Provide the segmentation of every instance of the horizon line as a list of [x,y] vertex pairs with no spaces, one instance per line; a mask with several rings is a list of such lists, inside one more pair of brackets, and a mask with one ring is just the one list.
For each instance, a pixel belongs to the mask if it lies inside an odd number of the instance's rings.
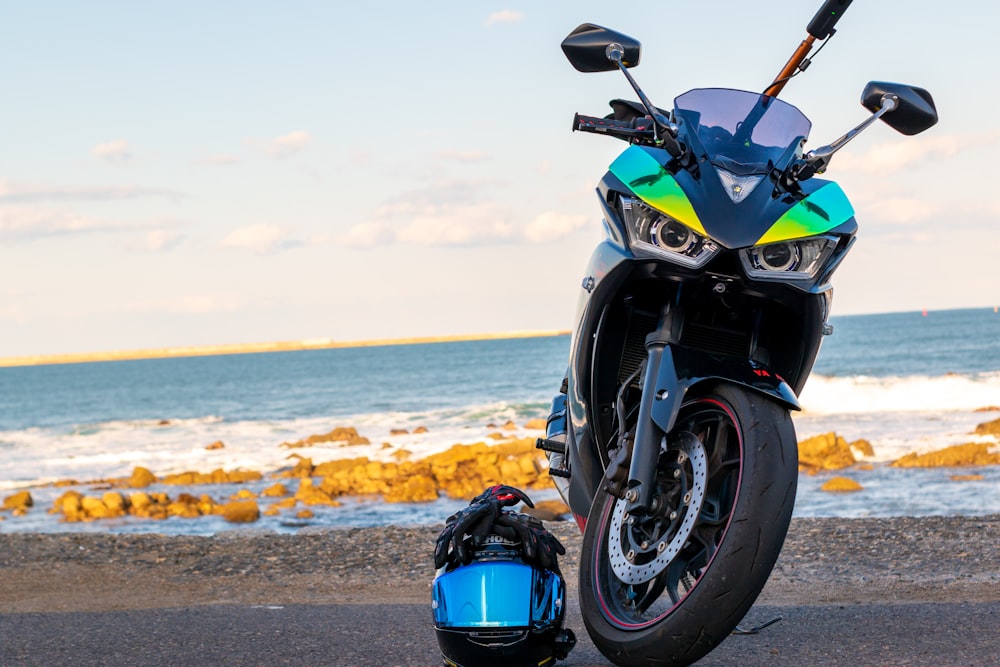
[[13,367],[137,360],[144,359],[174,358],[312,350],[408,345],[547,337],[552,337],[571,334],[570,330],[524,330],[493,333],[458,334],[454,335],[342,341],[326,338],[311,338],[298,340],[256,343],[242,343],[154,348],[97,352],[91,352],[0,357],[0,367]]

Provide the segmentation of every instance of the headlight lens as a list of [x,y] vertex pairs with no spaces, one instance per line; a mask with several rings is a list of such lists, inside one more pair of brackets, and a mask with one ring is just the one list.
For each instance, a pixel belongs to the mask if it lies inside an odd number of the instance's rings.
[[758,246],[741,251],[741,260],[748,277],[769,280],[815,279],[837,246],[837,238],[824,236]]
[[717,244],[676,220],[647,206],[637,199],[622,199],[624,217],[628,230],[631,247],[638,252],[657,256],[695,269],[706,263],[719,249]]

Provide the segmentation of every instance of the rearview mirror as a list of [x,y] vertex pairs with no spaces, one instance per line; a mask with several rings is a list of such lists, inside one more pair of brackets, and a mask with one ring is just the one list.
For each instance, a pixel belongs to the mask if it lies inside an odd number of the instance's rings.
[[569,61],[579,72],[595,72],[617,70],[619,65],[609,56],[609,46],[614,45],[622,46],[621,62],[626,67],[632,67],[639,64],[641,48],[640,42],[628,36],[593,24],[587,23],[579,26],[562,41],[561,48]]
[[861,102],[865,108],[874,113],[880,109],[883,96],[888,94],[898,98],[897,107],[880,118],[891,127],[904,135],[915,135],[937,124],[938,117],[932,96],[927,90],[902,84],[875,81],[868,83],[863,93]]

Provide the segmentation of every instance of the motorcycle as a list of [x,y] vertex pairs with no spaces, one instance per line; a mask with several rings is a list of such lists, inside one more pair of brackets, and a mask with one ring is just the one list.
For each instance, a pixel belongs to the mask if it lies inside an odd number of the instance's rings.
[[857,226],[851,204],[837,183],[820,179],[836,152],[878,119],[907,136],[923,132],[938,121],[933,99],[925,89],[895,83],[869,82],[860,100],[872,116],[831,144],[803,152],[812,124],[797,108],[777,97],[788,81],[807,66],[811,47],[830,37],[851,0],[826,0],[807,28],[808,35],[764,93],[714,88],[695,89],[677,97],[670,112],[653,106],[629,72],[641,59],[638,40],[594,24],[579,25],[561,44],[566,57],[579,72],[621,71],[640,101],[612,100],[608,117],[574,116],[573,130],[607,135],[628,143],[596,187],[606,235],[592,254],[583,282],[567,372],[538,445],[548,453],[551,476],[584,533],[579,574],[580,605],[587,630],[601,653],[618,665],[688,665],[708,653],[733,631],[760,593],[776,561],[790,523],[797,485],[797,441],[790,415],[816,359],[824,335],[830,334],[831,277],[854,243]]

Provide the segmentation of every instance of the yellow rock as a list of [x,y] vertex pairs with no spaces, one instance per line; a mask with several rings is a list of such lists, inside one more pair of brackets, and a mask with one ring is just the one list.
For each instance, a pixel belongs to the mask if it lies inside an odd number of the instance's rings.
[[982,423],[976,426],[975,431],[976,434],[985,435],[1000,435],[1000,418],[989,422]]
[[430,502],[438,499],[437,485],[429,477],[413,476],[389,487],[383,494],[384,500],[388,502]]
[[525,424],[525,429],[538,430],[544,431],[547,427],[547,423],[546,419],[538,418],[529,420]]
[[295,516],[300,519],[306,519],[313,518],[314,514],[312,510],[306,508],[297,512]]
[[24,490],[15,493],[5,498],[2,507],[3,510],[23,510],[32,506],[33,506],[33,499],[29,491]]
[[281,514],[280,508],[276,507],[275,505],[271,505],[271,506],[264,510],[263,513],[264,516],[277,516]]
[[874,449],[869,441],[864,439],[860,439],[850,443],[850,447],[852,451],[857,453],[861,456],[870,457],[874,457],[875,455]]
[[398,461],[402,461],[408,459],[412,456],[412,452],[408,450],[404,449],[400,449],[392,453],[392,457]]
[[313,435],[299,441],[283,443],[279,446],[287,448],[296,448],[307,447],[321,443],[332,443],[339,446],[364,445],[371,444],[368,439],[359,435],[356,429],[352,427],[337,427],[325,434]]
[[205,450],[214,450],[223,449],[225,446],[221,440],[217,440],[204,447]]
[[102,495],[102,502],[113,516],[123,516],[127,513],[128,507],[128,501],[121,493],[113,491],[108,491]]
[[852,479],[844,477],[833,477],[821,486],[821,491],[832,492],[854,492],[863,490],[863,488],[859,483]]
[[240,489],[237,493],[231,496],[230,499],[235,501],[238,500],[245,500],[249,499],[256,498],[256,494],[248,489]]
[[288,495],[288,489],[283,483],[277,483],[265,489],[261,493],[261,497],[283,497]]
[[153,504],[153,501],[147,493],[143,492],[138,492],[130,494],[129,498],[131,507],[134,511],[141,511]]
[[395,428],[390,430],[390,436],[406,435],[410,432],[406,429]]
[[513,421],[509,420],[499,428],[506,430],[517,430],[517,426]]
[[536,517],[543,521],[562,521],[566,516],[572,514],[569,508],[562,500],[544,500],[535,502],[535,508],[524,507],[523,512]]
[[226,521],[234,523],[247,523],[257,521],[260,517],[260,510],[256,500],[250,500],[229,502],[221,506],[220,512]]
[[926,468],[935,467],[979,466],[988,465],[1000,465],[1000,452],[992,451],[997,447],[984,443],[968,443],[953,446],[921,455],[912,452],[893,462],[890,466],[903,468],[914,467]]
[[411,432],[414,434],[420,434],[427,433],[428,431],[427,427],[422,426],[418,426]]
[[285,498],[271,505],[271,508],[282,509],[289,509],[295,507],[297,503],[297,499],[293,497],[288,497],[290,498]]
[[799,443],[798,447],[799,455],[799,466],[806,468],[813,468],[825,470],[833,470],[845,468],[855,464],[856,460],[852,451],[845,439],[831,432],[808,439]]
[[980,474],[971,474],[967,475],[953,475],[949,477],[953,481],[981,481],[985,479],[984,475]]
[[135,467],[127,483],[130,488],[145,488],[156,482],[157,480],[156,476],[149,470],[143,467]]
[[101,499],[83,495],[80,499],[80,504],[84,513],[90,518],[97,519],[112,518],[116,516],[104,503]]

